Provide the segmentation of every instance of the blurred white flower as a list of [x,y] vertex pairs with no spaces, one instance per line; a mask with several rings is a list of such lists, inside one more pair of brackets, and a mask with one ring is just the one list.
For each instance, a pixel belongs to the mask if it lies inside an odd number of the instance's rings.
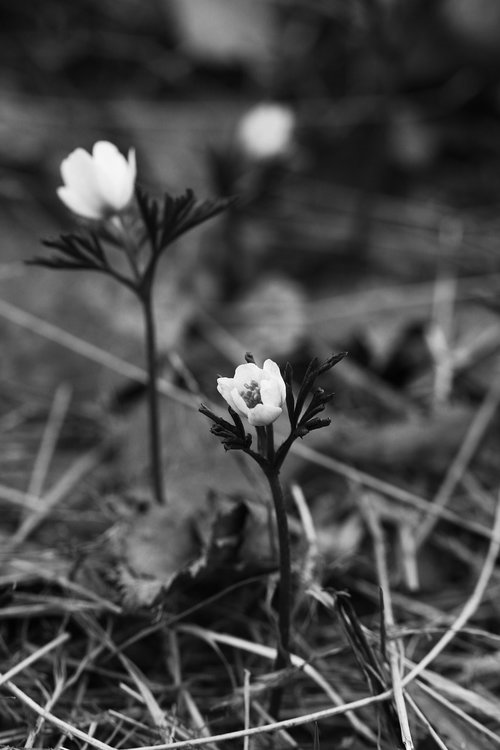
[[286,155],[290,150],[295,122],[294,112],[288,107],[275,103],[255,105],[240,121],[236,133],[236,137],[240,147],[247,157],[259,160],[278,158]]
[[80,147],[75,150],[61,163],[61,174],[65,185],[58,188],[57,193],[59,197],[72,212],[87,219],[100,220],[108,218],[121,212],[126,209],[133,197],[136,177],[136,162],[134,149],[129,149],[128,160],[119,152],[116,146],[106,141],[98,141],[93,148],[92,155]]
[[247,419],[252,426],[263,426],[271,424],[281,415],[286,396],[286,387],[278,366],[274,361],[267,359],[264,363],[262,369],[253,363],[244,364],[237,367],[233,378],[221,377],[217,379],[217,388],[219,392],[232,408]]

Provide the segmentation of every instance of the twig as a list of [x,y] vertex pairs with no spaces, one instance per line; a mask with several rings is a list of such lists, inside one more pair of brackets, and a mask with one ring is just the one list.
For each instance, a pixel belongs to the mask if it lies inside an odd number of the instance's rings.
[[72,389],[67,383],[60,384],[55,393],[42,438],[34,464],[30,481],[27,492],[28,495],[37,496],[41,495],[46,477],[55,448],[67,411],[70,402]]
[[[177,627],[180,632],[185,632],[201,638],[211,643],[221,643],[253,653],[270,660],[275,660],[277,652],[276,648],[254,643],[241,638],[209,630],[192,625],[181,625]],[[290,657],[292,666],[301,670],[324,691],[330,701],[340,708],[343,704],[343,699],[317,670],[304,659],[292,653]],[[359,734],[373,742],[376,742],[376,738],[372,731],[352,713],[347,709],[346,717],[353,727]],[[387,691],[387,696],[391,694],[391,691]]]
[[460,631],[475,613],[481,602],[494,569],[500,546],[500,496],[499,494],[495,519],[490,543],[481,572],[471,595],[465,604],[462,610],[451,626],[427,654],[404,678],[402,682],[403,688],[407,685],[421,673],[446,647]]
[[[55,680],[55,684],[53,692],[45,703],[44,708],[45,711],[50,711],[59,699],[64,689],[65,685],[64,681],[61,675]],[[32,750],[36,738],[40,733],[46,720],[43,716],[39,716],[34,728],[29,733],[24,746],[25,750]]]
[[312,517],[302,490],[298,485],[294,484],[291,487],[291,494],[298,510],[304,532],[304,536],[307,544],[307,548],[302,565],[302,570],[301,575],[303,586],[306,588],[314,582],[316,569],[319,555],[317,536]]
[[[209,742],[221,742],[232,739],[240,739],[247,735],[251,736],[297,726],[318,721],[361,708],[386,700],[392,696],[392,690],[387,690],[377,695],[368,697],[339,706],[312,713],[278,722],[274,722],[263,726],[216,735],[205,738],[199,738],[162,745],[142,746],[135,746],[126,750],[173,750],[178,748],[199,746]],[[466,612],[469,617],[475,611],[483,595],[500,546],[500,541],[497,537],[500,526],[500,510],[497,514],[494,530],[494,534],[480,578],[470,599],[466,604],[462,613]],[[426,664],[420,669],[420,665],[405,677],[402,683],[403,688],[419,673],[427,666],[428,661],[426,656]],[[456,626],[458,618],[452,631],[450,641],[456,631]],[[192,627],[184,626],[183,630],[192,631]],[[299,658],[292,655],[292,663]],[[240,641],[241,639],[231,639],[231,641]],[[276,649],[268,649],[273,651],[273,656]],[[268,647],[259,647],[259,650]],[[213,636],[219,636],[215,632]],[[430,653],[434,652],[434,648]]]
[[[171,734],[175,732],[181,737],[187,740],[192,735],[190,731],[179,725],[179,723],[175,721],[175,717],[167,716],[165,713],[165,718],[171,723]],[[138,702],[144,705],[145,701],[141,693],[135,690],[126,683],[120,683],[119,686],[124,692]],[[134,725],[143,729],[150,729],[149,726],[133,720],[129,717],[126,717],[126,721],[135,723]],[[206,746],[212,750],[216,750],[215,746],[209,744]],[[109,712],[115,715],[119,715],[117,712],[110,709]]]
[[[265,721],[270,722],[273,720],[271,716],[257,700],[254,700],[253,705],[254,711]],[[282,729],[279,732],[280,737],[289,745],[294,748],[299,748],[299,745],[289,733]]]
[[69,639],[69,633],[61,633],[60,635],[24,659],[18,664],[10,669],[6,672],[0,675],[0,686],[4,685],[16,675],[47,654]]
[[[115,372],[122,376],[146,385],[148,381],[148,374],[145,369],[130,363],[91,343],[12,304],[0,298],[0,316],[21,327],[29,330]],[[158,379],[157,383],[159,392],[197,411],[199,407],[198,401],[181,389],[163,379]]]
[[416,715],[420,720],[434,740],[440,750],[450,750],[447,745],[443,742],[432,725],[411,696],[407,694],[406,698],[412,709]]
[[411,592],[415,592],[419,587],[419,581],[417,557],[417,553],[414,534],[415,528],[415,520],[414,517],[407,521],[403,520],[398,524],[398,534],[401,553],[403,574],[407,589]]
[[142,672],[125,656],[119,655],[122,664],[137,687],[142,699],[142,701],[148,710],[152,720],[158,731],[160,737],[163,741],[167,741],[168,733],[169,728],[165,713],[161,708],[155,698]]
[[[433,507],[439,510],[444,509],[480,443],[485,432],[500,404],[500,385],[498,378],[494,378],[492,383],[475,415],[473,420],[455,457],[451,464],[443,481],[433,501]],[[416,540],[417,547],[421,546],[432,531],[437,522],[437,515],[425,517],[417,533]]]
[[20,507],[26,510],[31,510],[35,512],[40,509],[40,498],[35,496],[27,495],[24,491],[9,487],[0,483],[0,500],[7,502]]
[[[375,510],[369,498],[365,496],[362,503],[362,509],[372,535],[378,579],[382,594],[384,607],[383,608],[384,625],[387,635],[395,631],[395,621],[393,612],[386,553],[384,535]],[[410,728],[402,686],[400,664],[404,658],[403,643],[399,640],[396,642],[391,640],[387,645],[387,650],[394,696],[394,701],[399,722],[403,746],[409,750],[413,750],[414,746]]]
[[79,738],[98,750],[115,750],[111,746],[96,739],[74,726],[55,716],[41,706],[10,681],[4,684],[4,688],[12,694],[26,706],[50,723],[62,730],[67,735]]
[[416,494],[378,478],[327,455],[321,453],[302,444],[295,443],[290,450],[316,465],[321,466],[358,484],[375,490],[386,496],[422,511],[431,516],[436,516],[487,539],[492,539],[492,531],[481,524],[463,518],[458,514],[445,508],[435,507],[433,503]]
[[427,335],[427,344],[433,359],[434,373],[433,406],[437,409],[448,401],[453,380],[454,370],[451,348],[454,304],[456,297],[456,278],[444,275],[436,280],[433,303],[433,319]]
[[[307,320],[313,329],[317,329],[319,323],[330,321],[371,316],[381,312],[410,308],[431,308],[434,289],[434,281],[393,286],[387,286],[374,289],[359,291],[322,298],[314,302],[308,311]],[[490,289],[494,289],[500,278],[500,274],[492,275],[485,275],[460,278],[457,296],[459,301],[479,298],[479,290],[488,285]]]
[[[441,696],[447,695],[450,701],[457,705],[467,705],[474,714],[483,716],[500,724],[500,718],[499,701],[493,697],[490,698],[469,688],[467,688],[457,683],[456,679],[446,677],[433,670],[424,670],[419,679],[418,686],[423,687],[425,683],[432,686],[435,691],[439,690]],[[481,631],[477,631],[473,628],[462,628],[463,635],[478,636]],[[416,664],[406,657],[405,662],[412,669]],[[500,639],[500,636],[491,636],[497,643]],[[442,632],[442,630],[436,632]]]
[[374,696],[370,696],[335,707],[293,718],[268,724],[260,727],[254,727],[247,730],[241,730],[215,735],[162,745],[138,746],[130,747],[125,750],[173,750],[178,748],[199,746],[211,742],[221,742],[233,739],[240,739],[244,737],[262,734],[299,726],[335,716],[340,715],[387,700],[392,694],[392,690],[387,690]]
[[[249,670],[245,669],[244,672],[244,688],[243,692],[244,698],[244,726],[245,730],[250,729],[250,710],[251,706],[250,687],[250,682],[251,674]],[[243,745],[243,750],[250,750],[250,737],[247,735],[245,735]]]
[[27,539],[30,534],[42,523],[53,510],[67,495],[70,490],[87,474],[98,466],[110,448],[108,443],[104,443],[80,457],[58,481],[55,485],[40,502],[38,508],[29,516],[23,522],[6,545],[5,555],[10,554]]
[[[181,655],[178,642],[177,632],[173,629],[168,629],[169,652],[170,654],[169,665],[174,685],[178,686],[178,698],[177,709],[182,701],[183,701],[196,731],[207,737],[210,733],[202,716],[186,685],[182,675]],[[176,727],[172,727],[172,736],[175,728]]]
[[[458,716],[465,722],[472,726],[478,732],[486,736],[493,741],[494,741],[497,746],[500,746],[500,737],[498,734],[494,734],[488,727],[475,720],[456,705],[456,703],[448,700],[443,696],[428,685],[419,680],[417,682],[420,689],[429,694],[433,699],[447,708],[451,712]],[[498,720],[498,714],[495,718]]]
[[[89,726],[88,733],[89,736],[93,737],[98,726],[98,722],[96,721],[92,721]],[[87,750],[87,747],[88,743],[85,743],[82,748],[81,750]]]

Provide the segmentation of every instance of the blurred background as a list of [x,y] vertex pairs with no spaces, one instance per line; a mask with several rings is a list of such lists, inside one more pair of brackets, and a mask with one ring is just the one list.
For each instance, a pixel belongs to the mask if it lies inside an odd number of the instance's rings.
[[[237,192],[241,201],[232,213],[185,237],[162,267],[157,304],[162,351],[177,348],[196,371],[185,344],[197,330],[196,357],[216,349],[215,363],[235,358],[242,347],[284,361],[304,350],[350,349],[351,361],[400,389],[430,357],[421,334],[434,308],[436,279],[444,276],[457,282],[456,299],[496,298],[498,286],[498,207],[500,200],[500,7],[495,0],[141,0],[47,0],[35,9],[29,0],[1,1],[0,146],[0,298],[128,360],[141,363],[141,319],[134,300],[108,280],[87,274],[53,273],[20,262],[40,252],[39,240],[75,226],[56,194],[61,160],[72,150],[105,139],[137,152],[140,182],[153,191],[178,194],[192,187],[200,198]],[[3,349],[2,374],[6,393],[22,386],[44,391],[55,379],[69,379],[83,396],[116,386],[117,376],[36,333],[21,330],[11,309],[3,307],[0,322]],[[269,158],[245,140],[243,123],[251,110],[267,101],[283,106],[294,122],[285,145]],[[463,328],[471,338],[495,320],[496,312],[482,302],[471,306]]]

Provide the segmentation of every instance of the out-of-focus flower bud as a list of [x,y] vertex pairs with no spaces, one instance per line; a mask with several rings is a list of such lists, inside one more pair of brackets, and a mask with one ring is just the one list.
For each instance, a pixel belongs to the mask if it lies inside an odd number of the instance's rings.
[[248,111],[241,120],[237,129],[236,138],[241,151],[250,159],[261,160],[275,159],[285,157],[291,148],[293,132],[295,125],[295,117],[293,112],[289,107],[276,103],[259,104]]

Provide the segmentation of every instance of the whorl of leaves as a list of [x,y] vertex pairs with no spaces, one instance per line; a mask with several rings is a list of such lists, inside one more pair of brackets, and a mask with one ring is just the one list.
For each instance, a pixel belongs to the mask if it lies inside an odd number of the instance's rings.
[[136,187],[136,194],[137,202],[154,255],[158,255],[170,244],[184,233],[226,210],[234,202],[234,198],[226,198],[201,201],[197,200],[192,190],[188,189],[184,194],[175,198],[166,193],[160,200],[150,197],[142,188]]
[[[294,400],[291,384],[293,375],[291,366],[287,364],[284,378],[287,390],[286,402],[290,423],[293,430],[305,430],[304,434],[309,431],[329,424],[329,420],[315,420],[316,415],[322,411],[333,396],[332,392],[327,394],[323,389],[319,388],[312,392],[315,382],[319,376],[335,366],[346,356],[346,351],[327,358],[324,362],[320,363],[318,358],[313,358],[308,366],[300,387],[296,400]],[[303,413],[305,401],[312,391],[311,401]]]
[[226,420],[216,415],[203,404],[202,403],[198,410],[213,422],[210,432],[220,439],[226,451],[231,450],[240,450],[249,451],[252,441],[252,436],[246,433],[241,419],[236,411],[229,406],[228,411],[234,423],[233,425]]
[[99,239],[95,233],[90,232],[86,235],[76,234],[62,234],[59,238],[52,240],[42,240],[42,244],[47,247],[56,250],[56,253],[48,257],[38,256],[26,261],[26,265],[35,265],[58,270],[65,269],[75,270],[80,269],[87,269],[105,271],[109,271],[109,265]]

